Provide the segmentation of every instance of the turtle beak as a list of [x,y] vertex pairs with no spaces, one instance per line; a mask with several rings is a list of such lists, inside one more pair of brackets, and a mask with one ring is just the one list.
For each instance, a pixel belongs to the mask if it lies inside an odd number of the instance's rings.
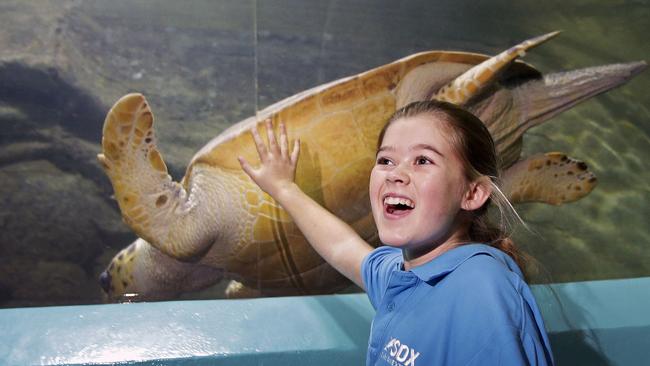
[[99,284],[106,294],[109,294],[110,289],[111,285],[111,275],[107,272],[109,271],[104,271],[100,274],[99,279]]

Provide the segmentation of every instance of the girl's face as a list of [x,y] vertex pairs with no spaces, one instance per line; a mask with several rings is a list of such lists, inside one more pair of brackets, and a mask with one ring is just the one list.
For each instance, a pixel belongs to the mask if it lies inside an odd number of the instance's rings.
[[429,114],[422,114],[417,116],[398,119],[388,127],[377,155],[376,163],[371,173],[369,192],[373,214],[382,243],[416,253],[427,252],[444,243],[459,239],[459,215],[464,196],[468,185],[461,162],[448,138],[447,132],[449,128],[439,117]]

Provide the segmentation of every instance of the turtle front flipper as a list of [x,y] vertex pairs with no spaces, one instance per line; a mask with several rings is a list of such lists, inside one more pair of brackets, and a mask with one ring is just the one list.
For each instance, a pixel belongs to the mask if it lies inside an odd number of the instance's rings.
[[519,57],[523,56],[527,51],[557,36],[559,32],[555,31],[524,41],[477,65],[457,77],[448,84],[439,90],[432,98],[461,105],[465,104],[495,82],[500,74],[513,62]]
[[512,203],[535,202],[540,202],[557,205],[578,200],[588,194],[595,187],[597,179],[584,162],[573,159],[562,153],[554,152],[550,153],[534,155],[511,166],[503,173],[503,191]]
[[156,147],[153,126],[153,115],[144,97],[140,94],[128,94],[117,101],[108,113],[104,123],[102,143],[102,154],[98,154],[98,159],[111,181],[124,220],[138,236],[144,239],[163,252],[178,259],[190,259],[204,250],[205,241],[200,241],[195,238],[186,238],[182,230],[175,229],[184,224],[192,210],[192,204],[185,189],[178,183],[172,181],[161,155]]

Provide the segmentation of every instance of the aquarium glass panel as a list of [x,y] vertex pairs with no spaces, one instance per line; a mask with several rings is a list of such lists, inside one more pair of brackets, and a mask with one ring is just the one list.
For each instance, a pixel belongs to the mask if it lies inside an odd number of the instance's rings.
[[[42,306],[126,301],[298,295],[361,291],[332,270],[311,250],[282,208],[253,186],[240,169],[236,157],[242,155],[256,165],[255,152],[247,129],[269,115],[288,123],[291,136],[304,136],[300,163],[307,167],[296,178],[313,198],[353,225],[364,237],[377,243],[368,209],[366,172],[371,168],[350,138],[362,140],[377,133],[347,122],[359,109],[377,110],[358,101],[353,95],[378,96],[361,78],[334,83],[420,52],[440,50],[441,60],[433,65],[431,73],[449,67],[449,60],[476,60],[499,53],[526,39],[561,29],[561,35],[527,52],[507,80],[479,98],[499,90],[506,94],[535,79],[559,83],[567,71],[647,59],[650,49],[646,34],[650,8],[646,1],[449,1],[322,1],[276,0],[104,1],[98,0],[49,2],[0,0],[0,303],[0,307]],[[596,188],[578,201],[563,204],[519,203],[514,205],[525,224],[513,228],[515,242],[529,254],[530,281],[537,284],[650,276],[650,232],[646,221],[650,214],[650,109],[650,73],[646,70],[615,89],[585,99],[562,113],[533,120],[521,140],[504,143],[512,161],[546,153],[562,153],[597,176]],[[130,92],[144,95],[127,97],[111,115],[110,107]],[[580,77],[598,74],[602,69],[588,69]],[[564,95],[558,91],[549,93],[549,100]],[[532,110],[516,102],[523,114]],[[518,127],[501,121],[504,130]]]

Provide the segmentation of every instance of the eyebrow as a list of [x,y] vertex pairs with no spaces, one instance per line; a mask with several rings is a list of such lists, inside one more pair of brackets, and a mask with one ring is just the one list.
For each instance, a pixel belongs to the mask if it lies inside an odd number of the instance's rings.
[[[442,153],[432,146],[428,144],[418,144],[409,148],[409,150],[418,150],[422,149],[429,150],[435,153],[444,158],[444,156]],[[377,151],[377,156],[380,152],[385,151],[395,151],[395,148],[392,146],[381,146]]]

